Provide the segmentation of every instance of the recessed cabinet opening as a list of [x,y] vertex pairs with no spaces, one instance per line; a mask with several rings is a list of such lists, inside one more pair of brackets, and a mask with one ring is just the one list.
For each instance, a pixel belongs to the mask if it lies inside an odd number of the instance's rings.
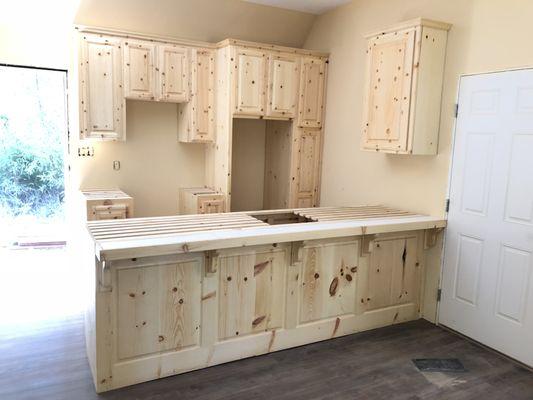
[[289,194],[291,147],[291,136],[292,122],[260,119],[233,119],[232,151],[231,211],[249,211],[267,209],[281,209],[289,207]]
[[260,214],[250,215],[257,219],[267,223],[270,225],[274,225],[289,224],[299,223],[318,222],[310,218],[297,214],[293,212],[280,212],[276,213]]

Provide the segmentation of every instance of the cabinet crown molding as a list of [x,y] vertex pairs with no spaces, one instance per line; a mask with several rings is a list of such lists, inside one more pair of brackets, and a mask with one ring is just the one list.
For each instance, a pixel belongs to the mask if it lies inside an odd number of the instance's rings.
[[367,33],[364,37],[368,39],[374,36],[385,34],[393,32],[400,30],[420,26],[444,30],[449,31],[453,25],[448,23],[419,17],[413,19],[398,23],[390,26],[384,29],[374,31]]

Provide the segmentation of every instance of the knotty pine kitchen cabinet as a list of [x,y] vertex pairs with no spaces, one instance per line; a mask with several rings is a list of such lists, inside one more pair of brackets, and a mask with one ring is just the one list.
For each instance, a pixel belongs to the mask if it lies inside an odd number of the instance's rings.
[[171,45],[156,45],[149,41],[127,40],[124,43],[124,96],[129,99],[152,100],[170,102],[186,102],[189,97],[189,57],[187,48]]
[[298,126],[303,127],[309,127],[320,128],[322,123],[324,104],[325,70],[326,72],[326,60],[318,58],[305,57],[302,61],[302,69],[300,83],[300,89],[298,119]]
[[233,114],[239,116],[249,116],[256,117],[265,116],[267,55],[265,51],[238,47],[231,47],[233,69],[231,69],[233,76],[233,88],[234,92],[233,99]]
[[126,110],[123,92],[122,57],[122,47],[120,39],[95,35],[83,34],[80,39],[79,67],[79,120],[80,138],[85,139],[116,140],[125,140]]
[[224,195],[216,192],[209,188],[202,187],[198,188],[179,188],[179,214],[204,214],[221,213],[225,212],[225,202]]
[[322,150],[322,131],[317,129],[311,129],[300,129],[295,133],[293,152],[293,165],[291,169],[292,173],[291,184],[291,204],[299,208],[318,206],[319,198]]
[[449,24],[419,18],[367,36],[367,71],[361,149],[366,150],[400,154],[437,154],[441,101],[447,34],[450,28]]
[[298,97],[300,62],[299,57],[287,54],[275,54],[271,53],[268,58],[267,104],[266,107],[266,116],[274,118],[293,118],[296,116]]
[[215,132],[215,51],[207,49],[191,49],[191,85],[190,101],[179,105],[178,118],[179,141],[183,142],[214,142]]

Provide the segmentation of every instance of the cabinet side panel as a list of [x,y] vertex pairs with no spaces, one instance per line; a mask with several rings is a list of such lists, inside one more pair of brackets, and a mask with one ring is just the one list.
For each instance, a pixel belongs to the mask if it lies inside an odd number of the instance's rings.
[[423,27],[420,40],[421,44],[420,57],[415,98],[415,105],[413,111],[414,113],[413,136],[412,150],[413,154],[437,154],[440,121],[442,89],[445,64],[445,57],[447,38],[447,31],[433,28]]
[[263,203],[265,209],[282,209],[289,208],[289,193],[291,162],[291,134],[292,128],[291,123],[283,121],[267,121],[266,126],[265,155],[265,165],[264,194]]

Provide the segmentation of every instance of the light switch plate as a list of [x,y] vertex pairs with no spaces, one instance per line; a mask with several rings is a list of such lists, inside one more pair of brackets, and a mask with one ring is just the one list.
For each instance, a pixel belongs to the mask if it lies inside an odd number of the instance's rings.
[[120,170],[120,161],[116,160],[114,161],[113,162],[113,169],[117,171]]

